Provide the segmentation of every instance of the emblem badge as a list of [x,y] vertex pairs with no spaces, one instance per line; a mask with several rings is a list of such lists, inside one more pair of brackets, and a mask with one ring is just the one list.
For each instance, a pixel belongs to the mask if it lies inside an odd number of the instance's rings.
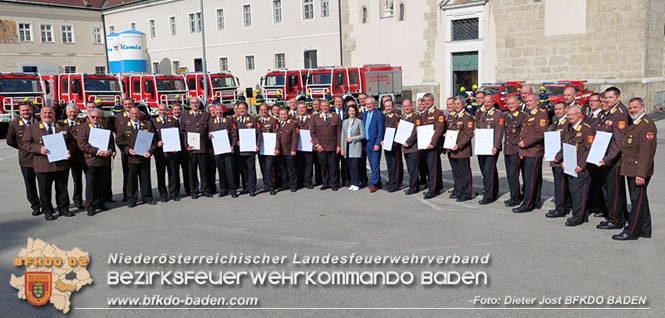
[[470,121],[468,123],[468,128],[473,128],[473,123],[474,122]]
[[626,122],[624,121],[618,121],[618,128],[620,129],[624,129],[626,126]]
[[587,138],[588,143],[592,144],[594,140],[594,136],[593,135],[589,135]]
[[630,138],[627,138],[627,142],[628,144],[632,144],[632,138],[628,137]]
[[647,140],[651,141],[651,139],[652,141],[654,137],[654,133],[652,132],[647,132],[646,135]]
[[541,119],[540,121],[540,125],[541,127],[545,127],[547,122],[546,119]]
[[39,306],[46,304],[50,299],[51,295],[52,277],[52,273],[48,272],[25,272],[25,294],[26,298],[32,305]]
[[499,125],[504,125],[504,119],[503,118],[499,118]]

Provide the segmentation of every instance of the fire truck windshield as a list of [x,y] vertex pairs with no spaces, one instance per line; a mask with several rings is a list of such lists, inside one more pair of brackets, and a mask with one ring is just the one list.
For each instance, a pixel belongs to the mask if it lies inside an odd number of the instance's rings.
[[264,86],[284,86],[285,82],[285,76],[283,75],[269,75],[265,77],[265,82]]
[[562,96],[565,89],[565,86],[545,86],[546,90],[546,93],[550,96]]
[[331,84],[332,74],[328,72],[329,73],[319,73],[311,74],[309,80],[308,84],[313,85],[329,85]]
[[0,78],[0,92],[9,93],[39,93],[41,89],[39,83],[37,79],[29,78]]
[[173,78],[175,79],[157,79],[157,83],[156,83],[158,92],[159,91],[184,91],[186,90],[184,81],[185,80]]
[[485,92],[488,95],[496,95],[498,92],[500,88],[500,86],[484,86],[479,89],[479,91]]
[[88,78],[85,78],[84,87],[86,91],[97,92],[114,92],[121,91],[117,80],[115,79]]
[[220,88],[226,88],[235,87],[236,85],[233,77],[231,76],[217,77],[211,76],[211,84],[213,89]]

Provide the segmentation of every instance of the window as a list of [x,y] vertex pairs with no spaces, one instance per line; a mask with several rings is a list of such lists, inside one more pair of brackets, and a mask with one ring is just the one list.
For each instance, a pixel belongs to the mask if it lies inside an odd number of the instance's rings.
[[173,74],[174,73],[176,73],[180,67],[179,61],[172,61]]
[[53,33],[53,26],[50,24],[41,24],[40,26],[41,38],[41,42],[44,43],[50,43],[54,42]]
[[158,73],[160,72],[159,68],[160,64],[159,62],[153,62],[153,73]]
[[97,26],[93,26],[92,29],[93,44],[101,44],[105,43],[103,41],[102,28]]
[[361,22],[362,24],[366,24],[368,21],[368,11],[366,6],[362,6],[364,7],[361,7]]
[[324,18],[329,17],[330,15],[330,13],[329,0],[322,0],[321,3],[321,17]]
[[303,0],[303,19],[305,20],[309,20],[314,18],[314,7],[313,0]]
[[275,54],[275,68],[279,69],[284,68],[285,68],[285,54],[283,53],[279,53]]
[[62,36],[62,42],[65,43],[74,43],[74,27],[71,25],[63,25],[61,26]]
[[251,7],[248,3],[247,5],[243,5],[243,15],[244,27],[251,27],[252,23]]
[[176,22],[176,18],[175,16],[171,16],[170,18],[169,16],[170,32],[171,36],[175,36],[177,33]]
[[134,22],[130,23],[130,30],[136,30],[136,24],[137,23]]
[[479,38],[479,18],[471,18],[467,19],[453,20],[452,23],[452,41],[457,41],[477,39]]
[[251,71],[253,71],[255,68],[255,59],[253,55],[248,55],[250,56],[245,56],[246,68],[246,70]]
[[105,74],[106,72],[106,67],[104,66],[95,66],[95,73],[98,74]]
[[228,58],[226,57],[223,57],[219,58],[219,63],[220,71],[222,71],[224,72],[229,70],[228,65]]
[[33,41],[32,32],[32,24],[30,23],[18,23],[19,39],[22,42],[31,42]]
[[316,68],[318,67],[317,58],[317,50],[306,50],[304,53],[304,67],[307,68]]
[[273,23],[278,24],[278,23],[282,23],[282,15],[281,0],[273,0]]
[[64,66],[64,73],[76,73],[77,70],[77,66]]
[[201,14],[202,13],[199,12],[195,13],[190,13],[189,16],[189,21],[190,33],[197,33],[201,32],[202,27],[201,20]]
[[399,7],[398,16],[398,20],[400,21],[404,21],[405,17],[405,5],[404,3],[400,3],[398,9]]
[[218,9],[216,10],[217,24],[217,29],[219,30],[223,30],[225,25],[224,16],[224,10],[222,9]]
[[149,29],[151,39],[156,37],[156,33],[155,20],[149,20]]
[[115,26],[113,25],[109,25],[109,34],[114,33],[115,33]]

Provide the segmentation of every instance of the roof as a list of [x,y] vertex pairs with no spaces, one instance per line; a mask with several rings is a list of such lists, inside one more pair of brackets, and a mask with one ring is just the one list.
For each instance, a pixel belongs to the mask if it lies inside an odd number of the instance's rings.
[[75,8],[98,9],[105,9],[113,7],[132,3],[141,1],[143,0],[1,0],[1,2],[8,2],[22,4],[49,5],[69,7]]

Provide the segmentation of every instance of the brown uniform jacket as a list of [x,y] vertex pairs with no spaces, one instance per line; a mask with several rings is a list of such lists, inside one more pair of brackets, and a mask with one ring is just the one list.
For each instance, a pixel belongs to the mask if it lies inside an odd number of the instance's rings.
[[[575,127],[569,123],[561,134],[564,136],[563,142],[575,146],[577,149],[577,164],[581,169],[586,170],[587,165],[586,161],[594,139],[596,131],[588,124],[582,121]],[[555,159],[561,163],[563,160],[563,149],[558,152]]]
[[[13,148],[18,149],[19,153],[18,152],[19,165],[22,167],[33,167],[33,154],[30,152],[20,147],[20,144],[26,130],[30,126],[26,126],[21,118],[17,118],[10,123],[9,126],[6,139],[6,143]],[[33,118],[31,119],[32,125],[40,123]]]
[[417,137],[417,128],[421,123],[420,115],[415,112],[410,112],[412,113],[403,115],[403,120],[414,124],[413,130],[409,138],[407,139],[405,144],[409,147],[403,146],[403,153],[411,153],[418,152]]
[[70,164],[75,165],[82,165],[85,161],[84,156],[77,143],[78,134],[80,130],[85,124],[85,119],[75,119],[73,127],[70,127],[70,119],[65,119],[59,123],[69,135],[70,137],[68,140],[68,148],[71,154]]
[[[77,144],[82,152],[87,166],[109,166],[111,163],[112,157],[101,157],[97,155],[99,149],[93,146],[88,143],[90,132],[94,124],[88,123],[86,124],[82,124],[78,131],[77,140]],[[116,152],[116,148],[113,139],[113,134],[109,134],[109,145],[107,150],[111,150],[111,152]],[[99,128],[102,129],[109,129],[108,127],[102,124]]]
[[278,146],[278,150],[280,151],[280,155],[287,156],[291,156],[291,152],[296,152],[298,147],[299,137],[299,130],[297,122],[293,119],[288,119],[283,126],[278,122],[277,140]]
[[[158,116],[152,120],[152,124],[156,134],[157,134],[158,141],[162,140],[161,133],[161,129],[166,128],[171,128],[175,127],[175,119],[168,116],[163,119]],[[165,157],[174,156],[174,153],[164,153],[162,147],[157,147],[155,151],[155,156],[158,157],[164,156]]]
[[308,115],[304,115],[305,119],[304,121],[301,120],[301,116],[299,115],[294,118],[296,120],[299,129],[303,129],[310,130],[313,119],[311,114],[306,114]]
[[[119,149],[128,156],[127,162],[131,164],[140,164],[146,161],[149,162],[150,158],[146,158],[143,156],[129,154],[129,150],[134,148],[138,134],[134,126],[130,120],[122,127],[116,127],[116,143]],[[149,121],[139,120],[140,130],[153,133],[155,132],[152,125]],[[157,135],[154,135],[152,145],[149,151],[153,155],[157,147]]]
[[526,113],[521,111],[517,110],[511,113],[507,113],[505,117],[505,129],[504,152],[505,155],[515,155],[519,154],[519,149],[518,144],[520,140],[520,134],[522,125],[526,118]]
[[268,116],[265,120],[261,117],[257,117],[257,121],[259,122],[260,128],[263,133],[276,133],[279,124],[279,120],[277,120],[270,116]]
[[[563,149],[562,144],[567,141],[568,127],[569,129],[570,124],[565,117],[560,124],[559,120],[552,122],[549,128],[549,131],[560,131],[560,137],[561,143],[560,149]],[[561,159],[555,156],[556,161],[550,161],[550,167],[562,167],[562,157]]]
[[454,151],[450,149],[447,150],[451,158],[468,158],[472,156],[472,148],[471,141],[473,137],[474,125],[474,117],[468,112],[465,110],[449,118],[448,125],[448,131],[454,130],[458,131],[458,135],[456,143],[458,149]]
[[621,175],[631,177],[637,176],[645,178],[653,175],[654,169],[654,161],[657,144],[657,129],[653,121],[645,114],[641,119],[637,120],[633,125],[629,127],[624,137],[622,144]]
[[324,114],[322,113],[313,116],[313,121],[311,125],[311,130],[312,142],[314,146],[321,145],[325,151],[336,151],[337,147],[339,147],[339,139],[341,135],[341,122],[338,116],[334,113],[328,112],[328,120],[324,120]]
[[229,144],[233,148],[234,145],[238,143],[237,129],[235,129],[235,125],[231,117],[226,117],[218,118],[214,117],[216,118],[211,118],[208,122],[208,128],[209,132],[219,131],[222,130],[226,130],[228,135],[229,140]]
[[[241,123],[241,116],[235,116],[234,121],[235,119],[235,124],[237,129],[237,133],[238,139],[240,135],[239,130],[242,129],[254,129],[256,136],[256,143],[257,147],[260,147],[262,140],[262,133],[260,125],[256,117],[255,116],[246,115],[244,118],[244,124]],[[242,156],[253,156],[258,152],[240,152],[239,154]]]
[[600,112],[594,115],[593,113],[592,113],[585,117],[584,121],[592,127],[592,128],[597,129],[601,126],[603,113],[601,110]]
[[603,160],[606,166],[611,167],[617,165],[621,165],[621,151],[622,141],[627,130],[630,124],[629,115],[624,105],[620,103],[608,111],[602,118],[602,123],[598,130],[612,133],[612,137],[609,145]]
[[535,108],[535,109],[526,113],[526,118],[522,125],[520,136],[520,141],[524,142],[525,147],[520,149],[519,154],[525,157],[542,157],[544,154],[544,132],[547,131],[548,125],[548,112],[540,108]]
[[208,138],[207,123],[209,119],[209,113],[199,110],[197,115],[195,115],[193,110],[185,111],[181,116],[180,125],[180,129],[185,139],[185,143],[187,146],[187,133],[200,133],[200,150],[193,150],[189,152],[192,153],[204,154],[208,153],[209,144],[205,141],[209,139]]
[[[119,127],[121,128],[125,126],[126,122],[130,121],[129,113],[123,110],[120,114],[114,117],[114,121],[113,132],[117,132]],[[144,116],[145,116],[143,112],[140,112],[140,120],[145,120]],[[105,121],[103,125],[108,125],[109,123]],[[106,121],[110,118],[105,118]]]
[[[399,124],[399,122],[402,118],[401,112],[399,110],[395,110],[391,113],[387,113],[384,109],[383,113],[384,117],[384,128],[393,128],[397,129]],[[393,141],[393,145],[392,149],[395,150],[399,145]]]
[[442,111],[434,106],[429,109],[424,111],[421,115],[421,125],[434,125],[434,133],[430,143],[436,149],[440,149],[443,144],[443,135],[446,130],[446,124],[445,117]]
[[493,147],[497,149],[497,153],[502,150],[504,129],[505,125],[505,121],[503,113],[499,110],[493,108],[487,111],[477,112],[476,129],[493,129],[494,134]]
[[[47,156],[41,154],[41,149],[43,145],[42,136],[47,135],[49,130],[43,122],[33,122],[25,131],[20,144],[21,148],[25,151],[31,152],[33,155],[33,165],[35,172],[40,173],[54,172],[58,171],[67,170],[69,167],[68,159],[50,163]],[[65,142],[68,144],[69,136],[64,129],[64,127],[56,122],[54,125],[54,133],[64,132]]]

